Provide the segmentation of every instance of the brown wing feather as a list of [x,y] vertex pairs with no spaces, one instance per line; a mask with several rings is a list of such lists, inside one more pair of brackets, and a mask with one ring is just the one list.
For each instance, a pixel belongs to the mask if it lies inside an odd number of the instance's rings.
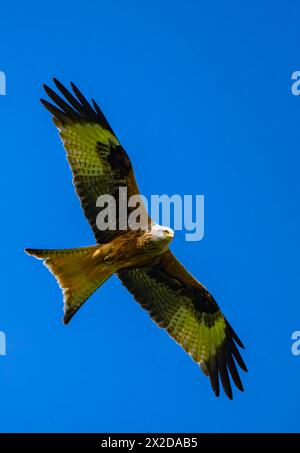
[[232,399],[232,390],[229,376],[230,372],[233,382],[243,392],[243,386],[235,362],[244,370],[247,370],[235,343],[243,347],[241,342],[223,315],[214,299],[204,286],[196,280],[192,276],[173,255],[170,250],[162,255],[158,261],[150,266],[124,270],[118,273],[119,278],[140,304],[149,311],[151,317],[159,326],[165,328],[170,335],[183,347],[200,366],[203,371],[210,376],[211,384],[215,394],[219,396],[219,376],[227,396]]
[[[107,120],[94,100],[92,107],[75,85],[71,83],[74,95],[58,81],[54,78],[54,82],[62,97],[46,85],[44,87],[46,92],[55,105],[41,99],[42,104],[52,113],[54,122],[59,130],[67,154],[67,158],[73,174],[73,182],[85,214],[93,230],[97,243],[106,243],[123,232],[110,230],[101,231],[97,228],[96,219],[101,209],[96,207],[96,202],[99,196],[108,194],[114,196],[116,203],[116,215],[118,227],[119,199],[119,187],[127,187],[127,201],[133,195],[139,195],[139,192],[130,160],[125,150],[120,144]],[[151,222],[145,211],[145,216],[148,226]],[[128,216],[134,208],[128,208]]]

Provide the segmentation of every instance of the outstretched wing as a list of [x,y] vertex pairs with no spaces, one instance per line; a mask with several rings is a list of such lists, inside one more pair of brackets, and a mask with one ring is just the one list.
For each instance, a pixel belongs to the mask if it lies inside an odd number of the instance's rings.
[[[122,233],[119,229],[119,187],[127,187],[127,194],[121,190],[121,197],[125,195],[124,206],[132,195],[139,195],[132,166],[129,157],[119,142],[105,117],[96,102],[92,100],[93,108],[73,83],[71,85],[74,95],[57,80],[53,80],[62,97],[55,93],[52,89],[45,85],[44,86],[46,92],[55,105],[45,100],[41,100],[44,106],[52,113],[54,122],[59,130],[73,175],[73,182],[86,217],[91,225],[96,239],[98,243],[107,243],[115,236]],[[112,219],[116,219],[116,229],[100,230],[97,226],[96,220],[101,208],[96,206],[97,200],[100,195],[113,195],[116,204],[111,206],[111,212],[108,204],[101,207]],[[145,211],[142,217],[147,225],[140,225],[146,227],[150,221]],[[128,208],[128,216],[134,208]],[[139,212],[146,208],[142,206]]]
[[237,387],[243,392],[242,383],[237,369],[236,362],[244,371],[248,371],[238,350],[237,345],[243,348],[243,345],[223,315],[214,299],[204,286],[194,279],[169,250],[160,257],[158,261],[150,266],[124,270],[118,273],[119,278],[140,304],[149,311],[151,317],[159,326],[165,328],[168,332],[200,366],[203,372],[210,376],[211,384],[216,396],[219,396],[219,378],[228,397],[232,400],[232,389],[229,374]]

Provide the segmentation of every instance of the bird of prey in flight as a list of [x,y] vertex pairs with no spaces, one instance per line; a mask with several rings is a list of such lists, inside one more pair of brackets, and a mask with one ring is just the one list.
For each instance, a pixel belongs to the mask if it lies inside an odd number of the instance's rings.
[[59,131],[73,175],[73,182],[85,215],[93,231],[97,245],[77,248],[52,250],[40,249],[25,249],[27,253],[42,260],[56,278],[63,292],[64,302],[64,324],[68,323],[75,313],[89,297],[98,288],[112,275],[116,274],[123,284],[140,304],[148,311],[152,319],[170,335],[199,365],[204,374],[210,377],[211,385],[215,395],[219,397],[220,381],[228,397],[232,399],[231,379],[238,389],[243,391],[243,387],[239,374],[237,364],[242,370],[248,371],[237,347],[244,347],[242,343],[207,289],[186,270],[169,249],[169,245],[175,233],[170,229],[154,223],[147,214],[143,216],[146,220],[138,230],[128,229],[109,229],[102,231],[98,229],[96,220],[99,210],[96,203],[99,196],[107,194],[114,196],[117,203],[119,187],[127,187],[127,198],[139,193],[130,159],[115,135],[105,116],[93,99],[91,105],[72,82],[73,94],[57,80],[53,79],[60,95],[45,85],[45,91],[53,103],[42,99],[41,102],[52,115],[55,124]]

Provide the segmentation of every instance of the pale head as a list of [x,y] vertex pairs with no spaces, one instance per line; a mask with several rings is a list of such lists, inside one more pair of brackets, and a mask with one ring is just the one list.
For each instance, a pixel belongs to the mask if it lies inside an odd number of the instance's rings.
[[157,225],[159,224],[154,224],[151,228],[151,234],[152,238],[163,242],[167,244],[174,238],[174,231],[170,228],[165,226]]

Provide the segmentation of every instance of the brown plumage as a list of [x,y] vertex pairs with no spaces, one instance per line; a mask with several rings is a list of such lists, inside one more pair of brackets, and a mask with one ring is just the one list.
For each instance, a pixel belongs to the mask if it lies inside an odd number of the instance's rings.
[[26,249],[27,253],[41,259],[55,276],[63,291],[64,297],[65,323],[69,322],[72,317],[92,293],[112,275],[116,274],[123,284],[149,313],[153,320],[167,331],[191,356],[199,365],[203,372],[210,376],[212,388],[218,397],[220,388],[219,378],[228,397],[232,399],[232,390],[230,376],[235,385],[243,392],[243,388],[236,364],[246,372],[246,367],[237,347],[243,348],[242,343],[220,310],[215,300],[205,287],[192,276],[173,255],[168,246],[173,237],[173,231],[169,228],[156,225],[148,216],[141,201],[141,224],[138,230],[118,228],[114,230],[109,229],[102,231],[97,227],[97,217],[101,210],[97,205],[97,198],[102,195],[112,195],[116,201],[116,225],[126,225],[133,208],[129,208],[126,218],[119,218],[119,196],[120,187],[127,189],[126,202],[134,195],[139,195],[132,166],[128,155],[118,141],[111,127],[94,100],[91,106],[75,85],[71,84],[74,95],[54,78],[55,85],[65,99],[45,85],[45,91],[55,104],[42,100],[43,105],[52,113],[54,122],[59,130],[73,175],[73,182],[82,207],[94,233],[97,245],[65,250],[42,250]]

